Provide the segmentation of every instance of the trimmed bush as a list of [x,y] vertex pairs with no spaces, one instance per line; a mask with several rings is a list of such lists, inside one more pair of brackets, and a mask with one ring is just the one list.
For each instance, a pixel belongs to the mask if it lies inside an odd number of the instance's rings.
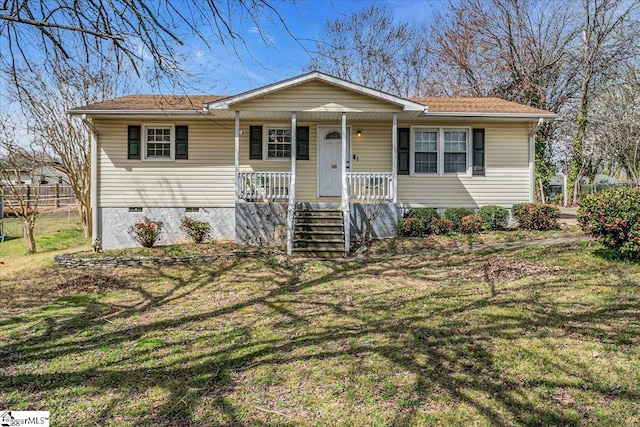
[[420,219],[416,218],[403,218],[398,222],[397,229],[397,236],[409,237],[422,236],[422,223]]
[[460,225],[459,230],[461,233],[468,234],[474,234],[479,233],[482,228],[483,220],[479,215],[471,214],[473,215],[467,215],[462,217],[460,221]]
[[452,227],[451,221],[447,219],[441,218],[434,218],[430,224],[430,228],[432,233],[438,235],[442,235],[446,234],[450,232]]
[[154,221],[145,216],[142,221],[134,224],[129,229],[129,233],[136,242],[140,243],[143,247],[150,248],[154,247],[157,242],[161,237],[162,229],[164,225],[162,221]]
[[472,209],[466,208],[447,208],[444,214],[444,218],[451,221],[453,231],[459,231],[460,227],[461,219],[462,217],[470,215],[474,215],[476,213]]
[[530,203],[517,203],[512,206],[511,211],[513,218],[517,218],[520,216],[520,212],[523,208],[529,204]]
[[508,209],[498,206],[492,205],[490,206],[485,206],[478,209],[477,214],[479,216],[482,218],[482,224],[484,229],[489,230],[498,230],[506,228],[508,222],[509,214]]
[[560,215],[560,210],[557,206],[533,203],[528,203],[526,204],[518,204],[513,206],[512,213],[522,229],[535,230],[549,230],[558,228],[558,219]]
[[640,188],[615,188],[586,196],[581,202],[577,217],[579,225],[586,234],[595,237],[606,247],[613,249],[625,257],[639,259],[640,255]]
[[207,222],[196,220],[192,218],[186,216],[181,219],[181,228],[196,244],[200,244],[208,237],[211,230],[211,226]]
[[433,219],[438,219],[440,217],[436,209],[430,208],[416,208],[412,209],[404,215],[404,218],[414,218],[419,220],[421,233],[423,235],[431,233],[430,225]]

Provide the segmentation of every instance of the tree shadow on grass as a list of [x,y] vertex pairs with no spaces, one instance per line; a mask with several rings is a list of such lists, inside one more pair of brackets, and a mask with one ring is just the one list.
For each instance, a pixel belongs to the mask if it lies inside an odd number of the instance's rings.
[[[246,399],[247,381],[263,382],[268,390],[270,379],[257,374],[261,368],[285,372],[297,363],[311,364],[313,370],[346,357],[350,361],[375,358],[414,377],[412,388],[402,391],[403,403],[394,402],[394,410],[386,414],[388,425],[407,425],[420,422],[422,404],[433,400],[433,390],[446,394],[452,402],[470,407],[492,425],[579,425],[586,421],[558,404],[539,405],[524,396],[539,389],[560,389],[574,387],[577,380],[605,396],[610,391],[604,381],[579,362],[557,359],[554,370],[565,372],[571,381],[544,376],[523,382],[500,371],[496,365],[495,340],[517,343],[522,337],[545,338],[551,331],[598,342],[614,342],[623,326],[638,309],[638,300],[609,302],[598,310],[558,306],[552,297],[564,285],[560,278],[508,287],[498,282],[495,290],[475,293],[468,288],[455,289],[453,277],[420,274],[482,261],[483,257],[441,255],[436,260],[413,256],[393,260],[360,261],[347,263],[317,262],[318,273],[292,261],[245,260],[181,269],[147,269],[126,279],[123,288],[138,299],[134,305],[117,305],[91,295],[68,296],[36,314],[47,328],[13,337],[0,350],[0,387],[31,395],[88,386],[89,400],[115,394],[115,398],[103,403],[95,421],[103,425],[122,411],[122,395],[134,397],[159,388],[167,394],[135,419],[135,424],[170,425],[214,424],[219,425],[295,425],[333,419],[318,406],[306,418],[302,407],[281,408],[279,397],[256,403]],[[118,348],[123,352],[112,359],[101,357],[85,366],[58,368],[43,372],[16,372],[17,367],[93,354]],[[422,286],[433,280],[437,286],[424,289],[392,282],[379,289],[371,284],[407,276]],[[631,401],[640,399],[637,390],[620,390],[617,397]],[[357,409],[357,403],[343,403],[345,412]],[[510,314],[486,315],[487,307]],[[185,304],[194,300],[201,303],[194,308]],[[242,378],[247,371],[258,375]],[[16,396],[8,404],[19,403]],[[168,283],[159,288],[154,282]],[[519,316],[519,307],[527,312]],[[14,319],[18,325],[26,319]]]

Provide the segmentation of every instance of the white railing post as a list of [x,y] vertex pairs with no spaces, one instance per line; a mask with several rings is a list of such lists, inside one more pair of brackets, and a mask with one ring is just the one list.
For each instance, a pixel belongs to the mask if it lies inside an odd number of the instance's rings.
[[296,113],[292,111],[291,116],[291,170],[289,182],[288,207],[287,220],[287,254],[291,255],[293,250],[294,238],[294,227],[295,205],[296,168],[297,146],[297,135],[296,131],[297,123]]
[[394,111],[392,119],[392,178],[391,187],[390,187],[392,199],[392,203],[397,203],[397,188],[398,150],[397,114]]
[[238,196],[240,200],[251,201],[264,200],[272,202],[279,200],[289,200],[290,182],[291,172],[239,172],[238,177]]
[[348,199],[355,199],[363,202],[376,201],[384,201],[393,202],[394,182],[395,178],[391,172],[347,172],[347,185],[349,189]]

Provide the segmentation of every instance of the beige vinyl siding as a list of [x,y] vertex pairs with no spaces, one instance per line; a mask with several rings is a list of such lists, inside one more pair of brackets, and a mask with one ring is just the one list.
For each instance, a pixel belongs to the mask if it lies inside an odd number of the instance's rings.
[[127,126],[141,124],[140,120],[95,120],[99,140],[98,169],[98,205],[102,207],[234,207],[234,155],[233,122],[214,122],[207,120],[153,120],[153,123],[162,123],[189,126],[189,160],[159,161],[127,160]]
[[[474,123],[468,127],[485,128],[485,156],[486,176],[451,175],[439,176],[402,175],[398,177],[398,200],[400,204],[414,207],[423,206],[440,208],[455,207],[468,207],[472,208],[494,204],[510,208],[513,203],[529,201],[529,151],[528,136],[530,131],[527,124],[519,124],[503,125]],[[410,127],[404,123],[401,127]]]
[[[352,139],[352,150],[351,171],[356,172],[392,172],[392,121],[391,114],[387,123],[380,123],[354,122],[352,125],[353,132]],[[362,131],[362,136],[359,137],[355,135],[358,129]],[[356,160],[352,159],[355,154]]]
[[318,81],[314,81],[281,90],[270,94],[233,105],[232,109],[243,111],[259,111],[338,112],[384,112],[401,111],[401,107],[393,104],[351,91]]
[[[189,159],[172,161],[127,160],[127,125],[141,124],[139,120],[114,119],[95,121],[99,136],[98,203],[100,207],[234,207],[234,121],[190,120],[171,120],[166,124],[189,125]],[[449,175],[445,176],[412,176],[402,175],[398,177],[398,201],[401,205],[441,207],[462,206],[475,207],[492,204],[509,207],[516,202],[529,201],[529,158],[528,135],[532,123],[506,124],[487,124],[476,122],[467,126],[485,128],[485,142],[486,176]],[[392,171],[391,120],[383,122],[368,122],[348,121],[351,131],[352,149],[351,170],[355,172],[388,172]],[[310,134],[309,160],[297,160],[296,198],[297,202],[337,202],[339,198],[317,197],[317,124],[341,127],[339,122],[311,122],[298,120],[298,126],[309,126]],[[288,125],[282,122],[267,123],[241,119],[240,156],[240,170],[245,171],[291,171],[291,160],[249,160],[249,126]],[[428,127],[447,127],[448,123],[428,123]],[[418,123],[399,123],[398,127],[410,127]],[[356,136],[357,129],[362,131],[361,138]],[[451,127],[461,127],[458,122]]]

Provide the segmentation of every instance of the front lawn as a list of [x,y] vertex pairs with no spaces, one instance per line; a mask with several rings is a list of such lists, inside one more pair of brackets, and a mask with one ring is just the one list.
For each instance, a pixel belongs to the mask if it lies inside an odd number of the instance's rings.
[[266,425],[271,426],[382,425],[640,425],[640,265],[607,259],[597,244],[581,243],[474,252],[435,251],[343,261],[300,261],[282,256],[220,260],[213,265],[167,268],[141,268],[100,272],[63,271],[48,267],[27,275],[5,276],[0,291],[0,408],[49,410],[55,425]]

